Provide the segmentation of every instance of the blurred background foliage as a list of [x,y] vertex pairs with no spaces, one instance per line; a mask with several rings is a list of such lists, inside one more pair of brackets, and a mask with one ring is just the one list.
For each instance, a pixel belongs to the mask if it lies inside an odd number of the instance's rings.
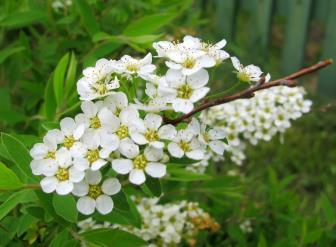
[[[336,1],[298,0],[217,0],[202,1],[184,0],[54,0],[1,0],[0,5],[0,129],[17,137],[29,148],[49,129],[55,127],[60,118],[74,114],[80,108],[75,88],[75,84],[83,68],[93,64],[101,57],[117,59],[122,55],[143,56],[150,49],[153,41],[163,39],[181,39],[186,33],[214,42],[225,37],[228,41],[227,50],[241,58],[244,63],[253,63],[270,72],[274,78],[324,58],[336,56],[335,35]],[[182,199],[198,200],[221,224],[221,229],[218,233],[199,235],[198,246],[336,246],[335,188],[336,164],[336,117],[335,113],[336,79],[335,64],[325,72],[299,80],[314,101],[312,112],[293,124],[289,131],[268,143],[261,143],[256,147],[251,146],[247,152],[247,159],[242,167],[227,162],[209,168],[209,173],[226,175],[233,172],[240,176],[226,177],[217,188],[221,196],[217,196],[216,191],[208,194],[197,190],[197,185],[204,189],[202,182],[184,183],[167,182],[165,186],[177,188],[162,199],[168,201]],[[229,87],[230,75],[224,72],[225,66],[212,75],[215,90]],[[43,234],[32,228],[24,235],[26,242]],[[252,232],[242,231],[240,225],[247,220],[251,222]],[[0,142],[0,157],[7,161],[4,145]],[[0,227],[0,239],[5,242],[7,232]],[[10,219],[5,219],[0,223],[6,225]]]

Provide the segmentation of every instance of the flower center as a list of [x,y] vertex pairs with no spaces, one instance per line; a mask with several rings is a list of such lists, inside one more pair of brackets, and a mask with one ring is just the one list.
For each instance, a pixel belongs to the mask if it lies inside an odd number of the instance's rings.
[[183,62],[183,66],[186,68],[190,69],[194,67],[196,63],[195,59],[189,58],[188,58]]
[[126,68],[129,72],[133,73],[137,72],[139,68],[138,69],[138,65],[134,63],[129,63],[131,64],[127,64]]
[[108,90],[107,86],[105,85],[107,84],[101,83],[100,83],[96,85],[95,84],[94,88],[97,93],[101,95],[103,95],[107,94]]
[[139,155],[133,160],[133,164],[135,169],[139,169],[143,170],[146,166],[147,165],[147,161],[146,157],[142,154],[143,155]]
[[58,170],[55,176],[56,176],[56,178],[60,181],[64,181],[69,180],[69,173],[68,169],[64,168],[58,168]]
[[238,72],[237,75],[238,80],[244,82],[250,82],[250,77],[248,73],[244,71],[240,71],[242,72]]
[[97,150],[88,150],[87,153],[86,157],[90,164],[91,164],[99,159],[99,151]]
[[208,132],[207,134],[206,132],[203,136],[204,139],[206,143],[209,143],[210,139]]
[[75,142],[75,140],[73,136],[71,134],[70,136],[66,136],[64,139],[64,144],[63,142],[64,147],[66,147],[68,149],[72,147]]
[[128,131],[128,127],[124,125],[121,125],[117,131],[116,130],[116,135],[121,139],[123,139],[127,137],[129,133]]
[[51,159],[55,159],[56,157],[55,156],[55,152],[51,151],[48,151],[44,158],[46,159],[50,158]]
[[94,116],[96,117],[90,118],[90,127],[96,129],[100,128],[101,127],[101,123],[99,118],[97,117],[99,116]]
[[94,199],[97,199],[102,193],[101,186],[97,185],[89,185],[89,187],[88,196]]
[[114,115],[118,117],[119,117],[120,113],[122,110],[121,108],[117,107],[116,108],[114,111]]
[[188,99],[192,96],[193,90],[188,84],[184,84],[180,86],[177,90],[177,97],[180,98],[184,99]]
[[192,149],[191,148],[188,142],[182,141],[180,143],[180,147],[184,152],[188,152]]
[[155,141],[159,140],[159,138],[158,134],[156,130],[147,130],[145,134],[145,138],[149,141]]

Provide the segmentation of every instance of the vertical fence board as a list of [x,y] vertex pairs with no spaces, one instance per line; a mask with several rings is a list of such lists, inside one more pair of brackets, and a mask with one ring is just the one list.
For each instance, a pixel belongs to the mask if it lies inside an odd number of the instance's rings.
[[[335,63],[336,59],[336,0],[329,1],[329,3],[327,23],[326,30],[325,38],[324,42],[322,59],[328,58],[332,58]],[[336,97],[336,65],[334,64],[327,68],[326,68],[320,72],[320,79],[318,85],[318,91],[323,94],[329,96]]]
[[275,9],[277,14],[283,16],[287,15],[288,11],[289,2],[293,0],[275,0],[275,4],[276,8]]
[[[325,13],[328,13],[329,4],[330,0],[320,0],[315,0],[314,5],[313,19],[316,20],[321,23],[325,23],[327,20],[328,15]],[[335,1],[333,0],[331,0],[331,1]]]
[[266,54],[266,49],[268,45],[270,25],[271,25],[271,18],[272,6],[273,0],[250,0],[253,5],[251,19],[252,42],[253,46],[258,46],[261,50],[259,51],[265,54]]
[[298,69],[302,66],[307,30],[309,22],[309,16],[311,4],[311,0],[293,0],[289,2],[288,9],[286,28],[285,35],[285,42],[283,52],[282,69],[284,73],[289,73]]
[[217,0],[216,3],[216,12],[218,24],[218,28],[219,32],[218,34],[222,39],[223,37],[229,41],[233,40],[234,38],[234,30],[235,10],[237,2],[236,0],[224,0],[226,1],[221,0]]

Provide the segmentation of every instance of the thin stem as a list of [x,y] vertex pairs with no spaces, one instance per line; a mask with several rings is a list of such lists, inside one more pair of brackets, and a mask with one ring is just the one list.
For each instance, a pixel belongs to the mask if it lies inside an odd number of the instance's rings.
[[290,75],[265,83],[262,81],[254,86],[231,95],[224,96],[220,98],[215,99],[211,101],[207,101],[203,103],[199,106],[190,112],[181,116],[181,117],[174,119],[165,119],[165,123],[176,125],[181,122],[189,118],[195,114],[204,110],[211,107],[222,104],[227,103],[239,99],[243,99],[250,98],[254,97],[254,93],[258,91],[273,87],[280,86],[294,87],[298,84],[294,80],[307,74],[312,73],[332,64],[333,63],[332,59],[327,59],[311,66],[302,69]]

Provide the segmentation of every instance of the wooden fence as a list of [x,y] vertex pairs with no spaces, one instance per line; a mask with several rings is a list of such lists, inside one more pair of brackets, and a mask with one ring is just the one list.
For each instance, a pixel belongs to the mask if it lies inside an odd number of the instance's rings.
[[[319,44],[320,48],[319,59],[332,58],[336,64],[336,0],[216,0],[215,3],[218,26],[222,34],[230,40],[235,40],[235,29],[237,25],[237,14],[243,11],[250,13],[249,25],[253,32],[251,32],[251,42],[258,45],[262,50],[267,51],[272,40],[270,40],[270,31],[275,18],[280,18],[284,19],[284,42],[281,49],[281,69],[283,73],[289,73],[305,65],[305,54],[309,40],[308,33],[314,23],[321,26],[321,35]],[[319,93],[336,98],[336,66],[335,64],[319,73],[318,89]],[[209,0],[204,0],[207,4]]]

